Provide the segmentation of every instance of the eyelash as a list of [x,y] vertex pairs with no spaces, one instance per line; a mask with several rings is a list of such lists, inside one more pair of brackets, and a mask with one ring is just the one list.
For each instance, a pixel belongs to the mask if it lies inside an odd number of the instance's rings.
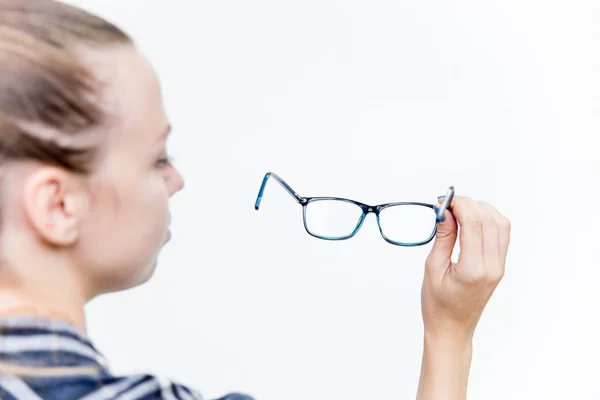
[[158,159],[156,164],[157,164],[158,167],[162,167],[170,165],[174,162],[173,158],[169,156],[166,157]]

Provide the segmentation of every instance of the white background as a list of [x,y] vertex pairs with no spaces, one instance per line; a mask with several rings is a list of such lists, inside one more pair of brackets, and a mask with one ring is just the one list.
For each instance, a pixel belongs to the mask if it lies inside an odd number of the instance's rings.
[[600,343],[599,183],[600,81],[600,3],[593,1],[510,0],[501,2],[461,1],[236,0],[206,1],[79,0],[73,1],[114,21],[130,33],[155,66],[162,82],[167,109],[175,130],[170,146],[187,181],[187,189],[173,199],[174,233],[153,280],[141,288],[97,299],[89,308],[90,333],[117,373],[152,372],[176,379],[202,391],[208,399],[238,390],[262,400],[415,398],[421,358],[420,288],[424,261],[430,246],[410,249],[389,245],[382,240],[371,215],[355,239],[337,243],[315,240],[303,230],[300,206],[272,180],[259,212],[252,207],[265,171],[275,171],[303,196],[337,195],[369,203],[412,200],[433,202],[452,183],[460,194],[492,203],[513,221],[513,237],[506,277],[487,308],[476,335],[469,399],[599,399]]

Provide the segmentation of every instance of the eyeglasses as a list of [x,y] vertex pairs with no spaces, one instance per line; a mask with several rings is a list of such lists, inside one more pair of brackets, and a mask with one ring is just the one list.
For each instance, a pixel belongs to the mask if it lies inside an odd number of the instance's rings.
[[255,210],[259,209],[266,185],[270,177],[276,180],[302,206],[304,226],[309,235],[326,240],[345,240],[353,237],[360,229],[367,215],[373,212],[376,216],[379,230],[383,238],[389,243],[400,246],[418,246],[427,244],[434,238],[437,230],[438,223],[444,221],[444,212],[452,201],[454,194],[454,186],[449,188],[442,204],[438,205],[416,202],[403,202],[389,203],[372,206],[349,199],[334,197],[303,197],[298,194],[283,180],[276,173],[269,172],[264,176],[255,205]]

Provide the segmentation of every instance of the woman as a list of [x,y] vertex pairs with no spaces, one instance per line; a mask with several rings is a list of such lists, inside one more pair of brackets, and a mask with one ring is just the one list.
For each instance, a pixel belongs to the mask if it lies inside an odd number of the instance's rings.
[[[184,187],[182,176],[170,162],[165,145],[170,128],[162,103],[158,80],[147,60],[137,50],[130,37],[113,25],[80,9],[50,0],[0,0],[0,399],[201,399],[194,390],[147,375],[115,377],[86,335],[84,305],[97,295],[131,288],[147,281],[155,271],[158,252],[170,237],[168,200]],[[457,195],[440,226],[426,265],[422,294],[422,308],[425,331],[424,353],[418,399],[465,399],[475,328],[486,303],[503,275],[510,234],[510,222],[489,205]],[[461,254],[456,265],[450,261],[460,225]],[[222,399],[249,399],[242,394],[230,394]]]

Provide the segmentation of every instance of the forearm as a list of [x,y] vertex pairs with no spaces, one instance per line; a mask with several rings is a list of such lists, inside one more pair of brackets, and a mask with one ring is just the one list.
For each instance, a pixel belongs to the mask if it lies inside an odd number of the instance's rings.
[[420,381],[418,391],[417,400],[465,400],[467,395],[467,387],[472,355],[472,338],[462,339],[451,335],[435,336],[426,334],[424,340],[424,348]]

